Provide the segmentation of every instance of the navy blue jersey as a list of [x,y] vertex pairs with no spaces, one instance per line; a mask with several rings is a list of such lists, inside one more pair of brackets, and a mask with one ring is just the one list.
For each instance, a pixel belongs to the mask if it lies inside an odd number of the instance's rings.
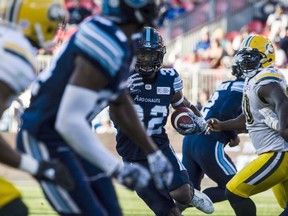
[[[209,99],[207,104],[201,110],[202,114],[206,120],[210,118],[216,118],[222,121],[235,118],[242,113],[241,104],[243,93],[244,80],[237,79],[233,81],[226,81],[221,83]],[[232,131],[225,131],[221,132],[214,132],[209,136],[206,137],[211,139],[219,141],[225,144],[232,138],[233,140],[236,136],[236,132]]]
[[[173,69],[161,69],[156,75],[155,79],[152,81],[146,81],[142,84],[134,83],[130,83],[130,93],[135,103],[135,107],[137,112],[140,119],[143,123],[147,130],[148,135],[151,136],[155,143],[162,149],[169,145],[169,140],[164,127],[166,125],[167,119],[169,115],[169,108],[173,97],[176,92],[182,90],[183,86],[182,80],[177,72]],[[117,143],[116,147],[118,152],[124,159],[129,160],[141,160],[146,158],[144,154],[140,148],[136,145],[117,128],[118,132],[116,137]]]
[[109,82],[105,88],[99,92],[99,99],[95,103],[95,109],[91,110],[91,116],[87,116],[87,122],[93,118],[98,113],[110,102],[116,99],[118,95],[126,89],[126,82],[131,66],[134,50],[133,46],[129,43],[124,33],[114,24],[109,20],[99,17],[93,17],[80,24],[78,30],[62,48],[52,62],[51,66],[47,70],[42,72],[34,84],[32,90],[32,97],[30,107],[23,113],[23,124],[22,129],[26,130],[37,139],[45,138],[48,139],[62,139],[54,129],[56,116],[63,93],[75,66],[74,62],[77,56],[81,55],[95,66],[95,68],[106,76]]

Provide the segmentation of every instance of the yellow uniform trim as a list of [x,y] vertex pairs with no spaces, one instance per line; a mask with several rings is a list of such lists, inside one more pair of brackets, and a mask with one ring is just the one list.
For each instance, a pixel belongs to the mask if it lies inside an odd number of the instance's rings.
[[21,193],[20,192],[12,183],[1,177],[0,178],[0,209],[8,203],[17,198],[21,197]]
[[256,82],[261,79],[263,78],[270,77],[275,77],[279,79],[283,79],[282,75],[274,73],[264,73],[266,74],[262,74],[260,75],[255,77]]
[[261,154],[254,160],[247,165],[241,170],[228,182],[226,186],[229,191],[237,195],[242,197],[247,198],[253,195],[260,193],[269,189],[273,188],[276,198],[279,204],[282,208],[286,206],[288,191],[288,177],[287,173],[288,167],[288,152],[269,152]]
[[31,54],[21,47],[13,43],[9,42],[4,42],[3,45],[4,50],[5,48],[12,51],[16,53],[24,59],[26,59],[27,62],[32,66],[35,71],[36,71],[36,65],[35,56],[32,56]]

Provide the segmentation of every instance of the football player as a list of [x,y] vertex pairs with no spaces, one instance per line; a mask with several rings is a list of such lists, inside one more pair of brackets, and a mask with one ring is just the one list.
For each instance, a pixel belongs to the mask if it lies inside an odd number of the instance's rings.
[[[151,180],[148,186],[142,190],[136,190],[137,193],[157,216],[177,215],[181,214],[174,201],[185,206],[193,206],[210,215],[214,210],[213,205],[209,198],[204,194],[194,189],[190,183],[187,171],[180,161],[177,157],[170,143],[164,127],[165,127],[169,113],[170,104],[175,109],[179,107],[187,107],[191,109],[200,116],[200,112],[196,108],[185,99],[182,92],[183,84],[178,72],[174,69],[170,68],[162,68],[164,55],[166,51],[161,35],[152,27],[145,27],[139,38],[135,39],[137,43],[137,61],[133,73],[129,78],[129,91],[131,96],[134,101],[137,113],[148,133],[172,164],[174,172],[173,180],[171,185],[167,187],[167,190],[159,191]],[[137,162],[148,168],[149,158],[147,162],[144,152],[139,147],[135,145],[135,141],[126,136],[123,130],[116,123],[117,133],[116,139],[117,141],[116,148],[123,161],[132,164]],[[193,116],[195,122],[197,121],[200,125],[195,133],[203,131],[206,124],[203,118],[196,116]],[[181,134],[189,131],[182,130]],[[112,120],[114,118],[113,113],[111,113]]]
[[[282,208],[287,208],[286,204],[288,191],[288,177],[287,173],[288,167],[288,120],[287,116],[288,104],[287,92],[286,91],[287,83],[282,73],[277,69],[273,67],[275,62],[275,51],[273,45],[269,39],[260,35],[249,35],[243,42],[237,54],[239,58],[238,63],[245,77],[242,107],[243,113],[236,118],[224,121],[220,121],[214,118],[208,120],[210,129],[217,131],[222,130],[240,130],[247,129],[258,157],[247,165],[241,170],[230,180],[226,186],[226,195],[237,216],[247,215],[251,216],[256,215],[256,207],[250,196],[254,195],[267,190],[271,188],[280,186],[284,190],[274,190],[283,194],[274,193],[278,201]],[[284,213],[281,215],[288,215]]]
[[152,25],[157,18],[160,8],[160,1],[146,0],[104,0],[102,16],[91,17],[83,21],[70,39],[62,45],[56,57],[52,60],[51,67],[41,73],[33,85],[31,103],[22,116],[23,123],[17,139],[18,148],[40,159],[45,158],[55,158],[62,162],[72,170],[72,176],[77,184],[72,191],[65,191],[53,184],[41,184],[44,193],[56,211],[62,215],[104,216],[108,215],[115,216],[123,215],[110,177],[115,177],[121,183],[131,189],[140,189],[145,187],[151,175],[146,168],[136,164],[123,164],[103,146],[90,127],[91,121],[102,109],[109,105],[119,125],[144,151],[148,157],[151,174],[158,188],[164,188],[170,184],[173,174],[170,163],[146,133],[138,118],[133,106],[133,102],[126,91],[126,82],[129,75],[129,69],[134,61],[134,49],[131,37],[136,32],[141,30],[144,25]]
[[[3,113],[10,105],[12,101],[30,85],[36,74],[36,55],[37,48],[44,47],[51,41],[59,24],[65,16],[64,2],[57,0],[42,1],[36,0],[24,0],[20,1],[8,0],[0,0],[0,54],[1,58],[0,65],[0,117]],[[13,149],[1,136],[0,138],[0,161],[5,164],[25,171],[42,181],[49,181],[58,184],[67,189],[73,186],[73,183],[66,168],[58,162],[52,161],[39,161],[27,154],[21,154]],[[28,214],[28,209],[22,201],[20,193],[13,184],[4,178],[0,178],[0,215],[23,216]]]
[[[219,132],[213,132],[208,136],[204,134],[191,134],[184,137],[182,149],[182,162],[187,169],[191,181],[196,189],[201,190],[201,184],[204,174],[217,183],[217,187],[206,188],[203,192],[209,196],[213,203],[222,201],[227,199],[225,195],[225,188],[227,183],[237,172],[235,165],[229,156],[225,153],[224,149],[227,144],[231,147],[237,146],[240,141],[236,131],[223,131]],[[234,55],[232,67],[232,73],[237,79],[222,82],[210,97],[206,105],[202,108],[201,112],[205,119],[214,118],[224,121],[236,117],[242,113],[241,104],[243,93],[244,79],[243,74],[236,63],[238,57]]]

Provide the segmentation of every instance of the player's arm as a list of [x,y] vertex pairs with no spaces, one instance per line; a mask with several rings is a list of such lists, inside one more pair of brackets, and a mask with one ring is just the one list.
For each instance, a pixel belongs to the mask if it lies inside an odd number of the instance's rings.
[[[87,118],[93,110],[95,103],[99,98],[99,90],[103,89],[108,83],[107,77],[105,77],[92,63],[81,56],[77,56],[75,64],[75,68],[68,84],[65,89],[60,105],[56,120],[55,128],[69,145],[79,154],[111,176],[112,175],[119,178],[125,171],[117,158],[102,145],[100,141],[91,129],[90,125]],[[146,152],[153,152],[148,155],[148,162],[152,157],[156,161],[148,164],[154,164],[156,168],[150,171],[153,173],[154,180],[157,179],[159,188],[163,188],[165,183],[171,184],[172,167],[167,167],[170,165],[165,156],[160,152],[149,138],[145,138],[145,140],[136,140],[135,136],[143,138],[144,128],[139,127],[140,121],[131,106],[133,107],[129,101],[125,100],[125,94],[124,99],[118,103],[120,111],[119,112],[124,115],[124,110],[127,109],[132,112],[130,113],[125,112],[125,115],[129,114],[130,122],[125,119],[125,123],[129,123],[128,129],[138,125],[138,130],[136,134],[139,133],[140,135],[129,134],[136,143],[143,147]],[[138,172],[138,176],[134,175],[129,179],[133,182],[139,183],[141,180],[141,170],[137,168],[133,170]],[[116,113],[116,123],[122,126],[124,123],[118,120],[119,117]],[[157,163],[165,166],[160,167],[156,167],[156,163]],[[128,102],[128,106],[125,106],[124,102]],[[134,130],[129,132],[136,132]],[[114,109],[112,105],[112,111]]]
[[186,107],[192,110],[197,116],[202,117],[202,115],[200,111],[184,96],[182,90],[178,91],[174,94],[174,95],[171,102],[172,107],[175,109],[179,107]]
[[206,130],[207,125],[205,120],[202,116],[201,112],[191,103],[188,100],[183,94],[181,90],[176,92],[175,93],[172,99],[171,104],[174,109],[176,109],[180,107],[186,107],[192,110],[192,113],[189,113],[189,115],[193,120],[193,124],[190,125],[190,124],[185,125],[185,127],[177,128],[177,130],[180,134],[185,135],[196,133],[200,133]]
[[285,140],[288,141],[288,120],[287,116],[288,104],[288,99],[286,94],[281,86],[275,82],[265,85],[260,87],[258,91],[258,95],[261,100],[266,103],[267,103],[273,107],[274,107],[278,120],[279,121],[275,129],[277,129]]
[[[15,149],[13,149],[5,139],[0,135],[0,162],[5,164],[14,168],[18,168],[30,174],[35,177],[39,180],[43,180],[55,183],[67,189],[72,189],[74,183],[73,182],[68,170],[61,163],[54,161],[39,161],[30,156],[26,154],[22,154]],[[11,96],[14,96],[16,93],[7,85],[0,81],[0,117],[3,113],[11,103]],[[54,175],[47,175],[47,169],[54,170]]]
[[[245,116],[243,113],[239,115],[239,116],[234,119],[227,120],[225,121],[221,121],[215,118],[208,119],[207,122],[209,129],[210,130],[214,131],[231,130],[246,130],[246,124],[245,126],[246,121]],[[209,131],[208,132],[209,134]]]

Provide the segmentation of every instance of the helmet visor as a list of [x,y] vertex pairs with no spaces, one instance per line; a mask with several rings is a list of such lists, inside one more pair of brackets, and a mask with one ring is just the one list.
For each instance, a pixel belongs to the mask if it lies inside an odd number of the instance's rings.
[[262,56],[260,52],[256,50],[252,50],[244,49],[239,52],[237,56],[238,58],[238,63],[240,67],[240,68],[243,72],[245,74],[258,69],[260,66],[261,68],[261,62]]
[[162,62],[163,56],[163,52],[159,51],[139,51],[137,54],[137,64],[146,65],[152,65],[152,66],[161,64]]

